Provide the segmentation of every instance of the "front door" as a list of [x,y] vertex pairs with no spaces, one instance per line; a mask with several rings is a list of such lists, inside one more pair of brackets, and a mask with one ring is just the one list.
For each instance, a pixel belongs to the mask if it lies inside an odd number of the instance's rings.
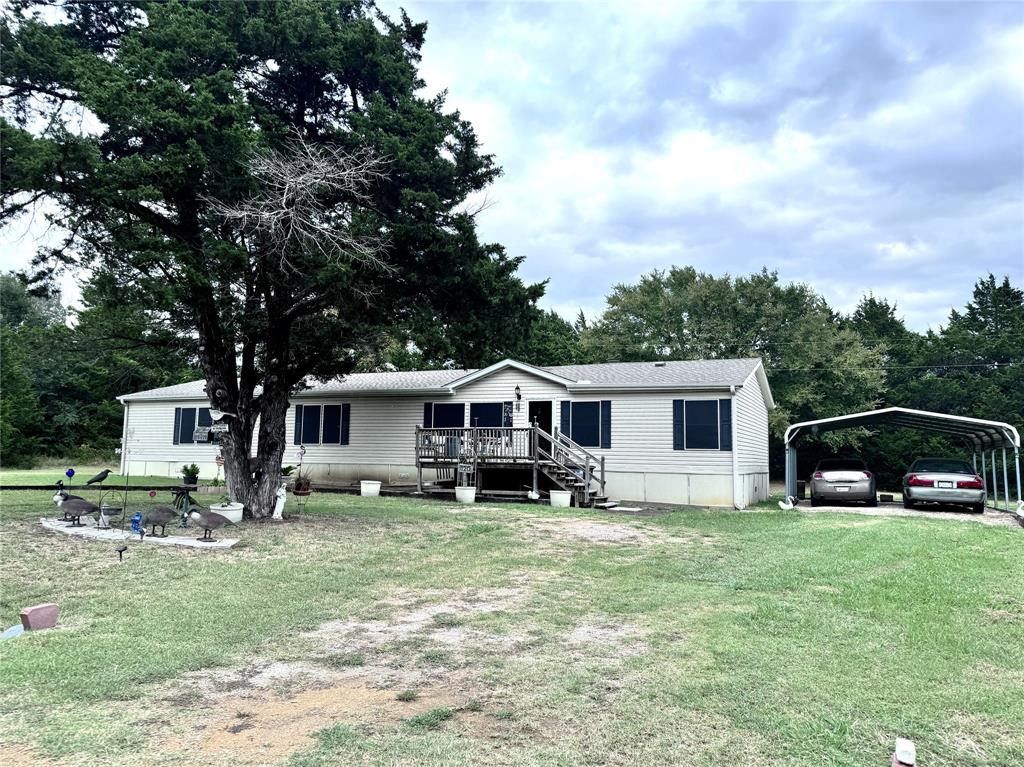
[[[528,415],[531,426],[535,420],[540,429],[550,434],[552,433],[553,419],[553,402],[549,401],[530,401],[528,407]],[[550,454],[551,448],[550,441],[541,439],[539,443],[540,448]]]

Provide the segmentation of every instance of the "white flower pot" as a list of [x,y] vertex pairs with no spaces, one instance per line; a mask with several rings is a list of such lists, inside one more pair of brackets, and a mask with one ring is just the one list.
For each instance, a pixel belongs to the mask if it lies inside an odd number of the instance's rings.
[[570,506],[571,502],[572,494],[570,491],[557,490],[550,490],[550,504],[552,507],[565,508]]
[[243,518],[243,503],[232,502],[230,503],[211,504],[210,509],[211,512],[222,515],[234,523],[240,523]]
[[476,487],[470,486],[460,486],[455,488],[456,500],[460,503],[470,504],[475,503]]
[[381,481],[367,481],[365,480],[360,482],[360,495],[366,497],[376,497],[380,495]]

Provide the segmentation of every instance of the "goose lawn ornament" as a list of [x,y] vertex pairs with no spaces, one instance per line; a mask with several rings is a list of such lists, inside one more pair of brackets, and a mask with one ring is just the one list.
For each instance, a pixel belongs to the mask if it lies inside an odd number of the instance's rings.
[[[52,501],[59,510],[65,501],[70,500],[85,500],[84,498],[67,493],[66,491],[60,490],[53,496]],[[63,517],[64,521],[70,520],[69,519],[67,511],[63,511]]]
[[[142,533],[146,526],[152,526],[151,537],[167,538],[165,529],[167,523],[177,518],[178,512],[170,507],[161,505],[153,507],[143,514],[140,526]],[[155,526],[161,526],[161,534],[156,536],[155,532]]]
[[100,510],[97,506],[83,499],[69,499],[63,501],[59,507],[64,513],[66,518],[71,520],[70,526],[75,527],[82,527],[81,518],[91,516]]
[[777,502],[781,510],[791,510],[798,505],[798,499],[794,496],[789,495],[782,501]]
[[196,525],[204,530],[204,535],[196,540],[206,542],[213,542],[216,540],[210,536],[212,532],[225,526],[234,524],[231,520],[224,516],[210,511],[204,511],[200,513],[194,511],[189,514],[190,518]]

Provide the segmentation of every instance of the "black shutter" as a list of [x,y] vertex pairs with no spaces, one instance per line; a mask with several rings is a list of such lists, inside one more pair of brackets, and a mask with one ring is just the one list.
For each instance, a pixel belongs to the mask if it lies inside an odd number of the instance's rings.
[[322,444],[341,444],[341,426],[342,410],[341,405],[323,405],[323,421]]
[[672,423],[673,429],[673,450],[685,450],[684,413],[684,400],[673,400],[673,419]]
[[181,414],[181,408],[177,406],[174,410],[173,444],[179,444],[179,437]]
[[342,405],[341,424],[341,440],[340,444],[345,445],[349,444],[350,411],[350,403],[345,403]]
[[720,443],[720,450],[725,451],[732,451],[732,420],[731,411],[732,399],[719,399],[719,421]]
[[196,418],[196,408],[182,408],[180,416],[180,431],[178,441],[181,444],[195,444],[194,434]]
[[571,438],[571,401],[567,400],[563,400],[561,403],[561,411],[560,416],[561,424],[560,428],[562,433],[567,437]]
[[600,410],[600,448],[605,449],[610,449],[611,445],[611,401],[601,401]]
[[303,413],[302,436],[303,444],[320,444],[321,434],[321,405],[307,405],[303,407]]
[[513,427],[513,402],[509,401],[503,402],[502,421],[502,427]]
[[293,444],[300,445],[302,441],[302,412],[303,406],[298,403],[295,407]]
[[433,420],[433,413],[432,402],[424,402],[423,423],[423,428],[432,428]]

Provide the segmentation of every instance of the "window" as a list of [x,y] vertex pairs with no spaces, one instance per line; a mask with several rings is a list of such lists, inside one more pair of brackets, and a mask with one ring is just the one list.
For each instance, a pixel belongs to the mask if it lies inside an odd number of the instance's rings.
[[[176,407],[174,415],[173,444],[196,444],[195,433],[197,427],[209,428],[213,423],[210,414],[210,408],[206,407],[201,408],[191,407]],[[200,440],[201,443],[214,441],[213,435],[208,433],[205,440]]]
[[465,406],[461,403],[439,403],[425,402],[424,407],[423,428],[462,428],[465,424]]
[[483,427],[512,427],[512,414],[513,402],[480,403],[470,403],[470,426]]
[[563,401],[561,405],[561,431],[580,446],[611,449],[611,401]]
[[673,400],[673,450],[717,450],[728,451],[732,450],[732,439],[731,399],[718,400]]
[[293,444],[326,444],[349,445],[350,403],[343,404],[319,405],[300,404],[295,406],[294,429]]

